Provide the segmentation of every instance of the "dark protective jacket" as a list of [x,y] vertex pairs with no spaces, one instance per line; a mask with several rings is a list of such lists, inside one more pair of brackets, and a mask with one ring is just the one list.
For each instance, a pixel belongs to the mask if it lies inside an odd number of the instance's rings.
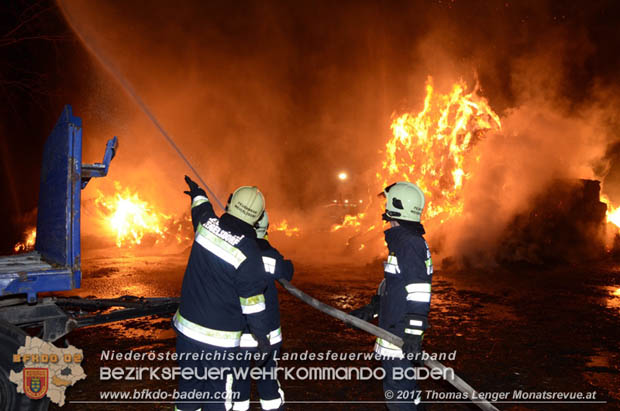
[[[423,236],[424,232],[423,226],[418,223],[407,223],[406,225],[395,226],[385,231],[385,239],[388,245],[389,255],[387,260],[384,264],[385,283],[380,302],[379,319],[379,326],[384,329],[402,338],[407,333],[421,336],[426,328],[428,323],[427,319],[430,307],[431,287],[433,268],[430,250]],[[399,356],[403,353],[398,347],[378,338],[375,350],[378,354]]]
[[189,338],[216,347],[226,348],[239,347],[241,332],[248,327],[252,333],[268,334],[267,317],[264,291],[267,286],[262,259],[256,241],[256,234],[252,226],[226,213],[219,219],[215,214],[212,206],[205,196],[195,196],[192,201],[192,221],[196,232],[182,285],[180,306],[173,319],[174,327]]
[[[291,281],[293,276],[294,267],[291,261],[286,259],[269,243],[267,239],[257,239],[257,244],[259,248],[264,267],[264,271],[267,281],[267,287],[264,294],[265,298],[267,318],[266,322],[269,330],[269,336],[271,345],[276,345],[281,343],[282,339],[280,324],[280,313],[277,288],[275,282],[282,278]],[[257,343],[247,329],[241,337],[241,347],[257,347]]]

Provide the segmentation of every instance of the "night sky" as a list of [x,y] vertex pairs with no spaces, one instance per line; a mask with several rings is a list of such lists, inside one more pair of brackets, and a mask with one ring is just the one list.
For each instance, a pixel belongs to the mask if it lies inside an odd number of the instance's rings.
[[[206,143],[221,157],[238,143],[252,147],[264,145],[280,152],[265,180],[276,177],[279,202],[302,209],[329,199],[330,183],[323,191],[305,182],[307,169],[316,170],[312,181],[326,181],[341,157],[349,161],[353,172],[363,173],[376,147],[357,144],[360,132],[385,135],[391,114],[411,107],[420,94],[425,76],[446,77],[446,73],[458,73],[470,82],[477,74],[483,91],[497,113],[505,113],[518,106],[533,89],[545,95],[545,101],[567,115],[578,117],[588,106],[604,106],[607,113],[617,112],[620,64],[620,2],[612,1],[452,1],[386,2],[358,1],[321,2],[190,2],[146,1],[66,2],[83,24],[99,31],[104,49],[118,58],[116,62],[166,124],[189,147],[194,130],[177,126],[179,121],[210,124],[195,132],[218,134]],[[120,89],[80,43],[55,2],[4,1],[0,7],[0,88],[4,102],[0,107],[0,147],[2,192],[0,250],[9,252],[33,217],[37,202],[41,152],[45,140],[65,104],[70,103],[87,124],[108,123],[104,134],[137,113],[124,113],[127,102]],[[608,126],[609,158],[613,159],[619,119],[611,114],[603,120]],[[103,138],[85,144],[89,152],[103,152]],[[203,84],[201,99],[182,100],[198,84]],[[271,135],[269,142],[250,137]],[[213,163],[206,160],[200,167],[207,168]]]

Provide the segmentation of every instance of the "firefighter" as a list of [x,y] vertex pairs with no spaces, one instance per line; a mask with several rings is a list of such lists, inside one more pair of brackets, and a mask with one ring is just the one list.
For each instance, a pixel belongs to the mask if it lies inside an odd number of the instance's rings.
[[389,410],[422,410],[421,395],[415,379],[397,378],[401,372],[411,375],[414,362],[421,362],[421,345],[424,333],[428,326],[428,315],[430,306],[433,266],[429,248],[423,236],[425,231],[419,220],[425,204],[424,194],[418,186],[409,182],[398,182],[385,188],[382,194],[387,198],[386,210],[382,217],[392,226],[384,233],[389,252],[387,260],[384,264],[384,279],[379,288],[379,295],[374,296],[369,304],[350,313],[368,322],[378,315],[380,327],[402,338],[404,342],[402,349],[380,338],[375,342],[375,353],[381,357],[386,376],[382,383],[386,399],[392,398],[396,401],[399,392],[417,393],[414,399],[407,402],[390,402],[386,403]]
[[[174,409],[185,410],[232,410],[233,369],[239,367],[239,348],[242,331],[247,328],[256,340],[258,350],[266,355],[271,351],[264,292],[267,286],[265,275],[259,275],[264,269],[253,226],[261,217],[264,211],[264,197],[256,187],[241,186],[231,194],[224,214],[218,219],[203,189],[186,176],[189,191],[185,191],[191,198],[191,213],[195,236],[183,280],[179,309],[173,317],[173,325],[177,332],[176,348],[180,370],[196,374],[179,376],[179,398]],[[202,401],[191,402],[192,393],[202,395]]]
[[[291,282],[294,269],[291,261],[286,259],[269,243],[267,232],[269,225],[267,211],[255,226],[257,241],[264,266],[263,272],[267,279],[267,288],[265,292],[265,299],[271,351],[266,359],[260,364],[254,364],[261,367],[264,373],[257,382],[257,386],[261,408],[265,410],[284,410],[284,393],[281,388],[276,376],[277,359],[282,343],[282,336],[280,324],[280,315],[277,289],[275,283],[278,279],[283,278]],[[251,379],[247,377],[236,381],[234,391],[239,393],[239,400],[234,403],[233,410],[238,411],[248,410],[250,405]],[[247,330],[241,336],[241,349],[251,352],[257,350],[257,342],[252,333]],[[250,367],[250,361],[246,358],[241,367],[246,369]]]

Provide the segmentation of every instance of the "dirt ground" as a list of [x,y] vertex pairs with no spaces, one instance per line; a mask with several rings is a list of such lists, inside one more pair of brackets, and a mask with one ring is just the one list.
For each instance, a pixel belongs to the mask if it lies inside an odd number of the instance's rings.
[[[425,338],[425,351],[439,353],[457,351],[455,360],[443,362],[473,387],[482,392],[525,392],[596,392],[597,403],[586,404],[532,403],[497,403],[500,410],[570,410],[581,409],[604,410],[620,409],[620,295],[613,295],[620,287],[620,264],[602,262],[598,264],[541,269],[523,267],[457,271],[436,271],[433,281],[433,295],[430,321],[432,326]],[[101,350],[166,352],[174,349],[175,338],[168,318],[147,318],[75,330],[67,338],[70,343],[85,351],[84,365],[88,378],[67,389],[67,403],[62,410],[162,410],[173,409],[167,402],[118,404],[86,403],[74,401],[99,401],[101,391],[129,391],[146,388],[172,391],[177,384],[173,381],[100,381],[99,376],[100,367],[151,366],[148,361],[129,362],[101,360]],[[179,294],[185,257],[130,257],[96,258],[85,261],[81,296],[114,297],[126,294],[146,296],[175,296]],[[340,322],[306,305],[280,288],[284,352],[370,352],[375,338],[363,332],[348,328]],[[293,284],[324,302],[346,311],[362,305],[371,297],[382,277],[380,263],[367,266],[297,266]],[[324,410],[384,410],[381,382],[373,379],[362,381],[306,381],[281,379],[289,410],[319,409]],[[447,403],[429,398],[431,390],[437,396],[456,392],[447,382],[427,380],[420,383],[428,401],[427,410],[455,410],[478,409],[470,403]],[[320,366],[325,367],[380,366],[378,361],[319,361],[279,361],[281,367]],[[156,366],[175,366],[174,362],[157,362]],[[260,409],[255,402],[252,409]],[[51,410],[62,409],[52,405]]]

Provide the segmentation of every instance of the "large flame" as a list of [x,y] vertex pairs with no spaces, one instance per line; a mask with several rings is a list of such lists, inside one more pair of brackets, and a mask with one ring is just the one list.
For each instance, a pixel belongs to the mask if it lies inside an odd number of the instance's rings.
[[23,241],[16,243],[14,247],[14,250],[16,253],[25,251],[29,251],[34,249],[36,238],[36,227],[32,227],[27,229],[23,237]]
[[[96,224],[104,229],[104,234],[112,236],[117,247],[134,247],[142,244],[146,235],[155,239],[148,244],[155,245],[161,245],[180,244],[185,241],[191,241],[191,218],[184,214],[180,219],[158,211],[155,205],[142,199],[137,192],[132,192],[127,188],[123,189],[119,183],[115,181],[115,187],[117,191],[113,194],[107,195],[98,190],[98,194],[94,201],[97,213]],[[36,237],[36,227],[30,227],[23,233],[23,240],[15,244],[14,249],[15,253],[34,249]],[[296,228],[292,228],[293,232],[300,231]]]
[[366,213],[362,212],[354,216],[350,215],[345,215],[344,218],[343,222],[340,224],[336,224],[332,226],[331,231],[337,231],[343,228],[344,227],[358,227],[362,224],[360,220],[365,217]]
[[181,222],[176,221],[173,217],[156,210],[154,205],[140,198],[137,192],[131,192],[128,188],[122,189],[119,183],[115,182],[116,193],[108,196],[99,191],[95,202],[102,224],[106,230],[114,236],[117,247],[129,247],[140,245],[146,235],[154,236],[156,245],[162,240],[173,236],[177,243],[185,239]]
[[278,224],[274,224],[271,228],[272,230],[277,231],[283,232],[287,237],[298,236],[300,235],[300,229],[297,227],[289,227],[289,223],[285,218],[284,220]]
[[[463,212],[463,189],[466,183],[472,176],[470,171],[471,165],[480,159],[476,156],[468,155],[475,144],[485,133],[502,129],[499,116],[491,109],[486,99],[480,96],[477,85],[471,92],[467,92],[467,85],[462,81],[455,83],[448,94],[437,93],[434,88],[432,78],[429,77],[426,86],[426,94],[423,107],[417,114],[405,113],[394,119],[391,125],[392,135],[386,144],[385,156],[376,174],[377,182],[377,191],[396,181],[408,181],[416,183],[424,192],[426,197],[426,204],[424,215],[425,222],[436,220],[443,222]],[[360,213],[355,216],[346,216],[342,223],[332,226],[332,232],[345,227],[353,227],[358,233],[363,225],[359,221],[367,215],[380,215],[380,210],[372,213]]]
[[606,220],[616,226],[616,228],[620,228],[620,207],[614,208],[610,203],[608,206],[608,210],[606,214]]
[[600,197],[600,200],[607,205],[606,217],[606,221],[614,225],[616,229],[620,229],[620,207],[614,207],[610,199],[606,195],[602,194]]
[[613,227],[616,232],[620,232],[620,207],[614,207],[610,199],[605,194],[601,194],[601,201],[607,205],[606,217],[607,223]]
[[425,220],[439,216],[443,220],[461,214],[463,208],[462,193],[464,184],[472,175],[467,171],[468,161],[478,161],[476,157],[470,158],[466,155],[468,151],[485,132],[502,128],[500,120],[490,107],[485,99],[479,96],[477,85],[472,92],[467,93],[467,85],[462,81],[454,84],[451,91],[444,95],[435,93],[431,77],[426,83],[426,95],[423,109],[416,115],[406,113],[395,119],[391,125],[393,135],[386,145],[386,157],[382,164],[382,169],[376,175],[382,187],[400,179],[416,183],[425,193],[426,199]]

